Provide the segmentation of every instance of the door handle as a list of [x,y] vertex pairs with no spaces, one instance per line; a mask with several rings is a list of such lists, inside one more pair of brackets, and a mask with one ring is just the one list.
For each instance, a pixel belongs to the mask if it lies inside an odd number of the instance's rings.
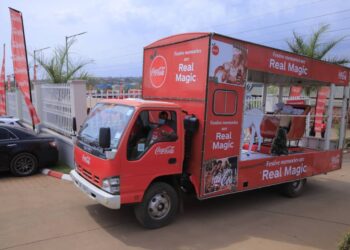
[[169,158],[168,161],[169,164],[175,164],[177,160],[175,159],[177,158]]
[[7,147],[13,147],[17,146],[17,144],[8,144]]

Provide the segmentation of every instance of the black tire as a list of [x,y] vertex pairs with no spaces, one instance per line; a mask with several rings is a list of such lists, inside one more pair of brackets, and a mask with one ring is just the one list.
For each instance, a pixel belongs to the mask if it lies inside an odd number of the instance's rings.
[[137,219],[143,227],[150,229],[154,229],[162,227],[168,225],[175,217],[178,211],[179,205],[179,196],[175,189],[170,185],[166,183],[162,182],[158,182],[152,184],[146,192],[142,202],[134,207],[134,211]]
[[298,196],[301,195],[304,190],[305,184],[306,186],[306,179],[300,179],[302,180],[298,180],[284,184],[282,186],[282,194],[288,197],[289,197],[293,198]]
[[20,153],[15,156],[11,161],[10,166],[10,170],[15,176],[19,176],[22,177],[31,175],[35,173],[38,169],[38,162],[37,158],[33,155],[29,153]]

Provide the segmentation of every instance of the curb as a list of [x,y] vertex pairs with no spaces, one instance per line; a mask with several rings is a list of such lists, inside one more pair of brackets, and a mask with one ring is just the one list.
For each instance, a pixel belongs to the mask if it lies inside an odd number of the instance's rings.
[[45,168],[41,170],[41,173],[45,175],[46,175],[60,179],[68,181],[72,181],[72,179],[69,174],[65,174],[60,172],[55,171]]

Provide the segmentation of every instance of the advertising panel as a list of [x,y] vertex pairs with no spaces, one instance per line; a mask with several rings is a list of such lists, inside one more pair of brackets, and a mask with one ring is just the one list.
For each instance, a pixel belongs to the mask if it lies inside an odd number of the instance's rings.
[[244,46],[234,42],[229,43],[223,42],[213,39],[211,43],[210,52],[209,80],[208,87],[206,115],[204,153],[202,171],[202,179],[201,196],[206,197],[215,196],[236,191],[237,187],[238,170],[238,161],[240,153],[240,148],[243,113],[244,84],[246,77],[246,68],[247,52]]
[[244,84],[246,78],[247,68],[247,50],[242,44],[236,43],[228,43],[213,39],[211,43],[210,63],[209,74],[211,80],[218,83],[224,83],[242,85]]
[[248,68],[263,71],[300,78],[308,79],[330,83],[334,83],[338,85],[347,85],[349,82],[349,69],[336,65],[315,60],[309,58],[286,52],[253,44],[247,44],[248,52],[249,50]]
[[264,186],[268,186],[293,180],[301,179],[315,175],[339,169],[341,166],[341,150],[335,150],[331,151],[305,152],[303,154],[287,155],[271,157],[263,159],[240,162],[239,170],[238,191],[241,191],[245,189],[251,189]]
[[[237,182],[236,181],[238,175],[237,166],[240,153],[240,146],[241,136],[244,87],[236,85],[217,83],[210,81],[209,84],[207,104],[204,144],[204,154],[202,170],[202,195],[206,196],[222,194],[235,191]],[[223,177],[221,181],[217,181],[219,177]],[[226,176],[230,172],[230,177]],[[227,177],[229,181],[224,181]]]
[[321,87],[318,91],[317,98],[315,114],[315,132],[320,132],[322,131],[323,123],[323,115],[325,110],[325,106],[327,101],[327,97],[328,97],[330,92],[330,88],[328,87]]
[[208,46],[209,42],[209,37],[180,43],[151,49],[146,49],[144,53],[143,86],[143,96],[145,99],[155,97],[159,99],[192,100],[204,101],[205,95],[205,87],[207,79]]

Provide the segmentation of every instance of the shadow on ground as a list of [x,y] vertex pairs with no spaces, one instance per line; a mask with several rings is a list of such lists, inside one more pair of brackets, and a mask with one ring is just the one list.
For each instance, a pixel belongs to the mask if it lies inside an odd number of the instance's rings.
[[350,227],[350,218],[343,220],[341,216],[337,218],[337,211],[333,211],[327,207],[323,207],[317,204],[325,203],[323,197],[328,197],[334,193],[339,193],[340,197],[333,197],[334,201],[339,206],[343,205],[337,200],[341,198],[341,189],[350,189],[350,183],[342,183],[341,187],[333,184],[331,180],[310,180],[302,197],[292,199],[280,196],[277,187],[256,190],[203,201],[199,201],[194,198],[186,197],[184,203],[184,212],[180,213],[174,222],[170,225],[161,229],[151,230],[144,229],[137,223],[131,206],[124,207],[120,210],[110,210],[97,204],[86,207],[90,214],[99,225],[111,235],[129,246],[151,249],[212,249],[223,248],[253,238],[284,242],[297,245],[302,241],[303,246],[315,247],[320,249],[335,248],[337,243],[327,246],[321,238],[334,231],[331,226]]

